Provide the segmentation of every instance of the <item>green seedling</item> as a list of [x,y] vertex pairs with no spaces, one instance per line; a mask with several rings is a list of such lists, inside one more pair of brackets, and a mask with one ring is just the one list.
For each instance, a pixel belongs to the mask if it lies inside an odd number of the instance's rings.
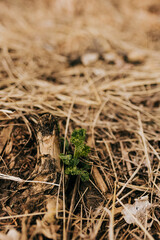
[[83,165],[81,168],[78,166],[82,157],[85,158],[87,157],[90,151],[90,147],[85,144],[86,130],[84,129],[77,129],[79,130],[74,130],[71,137],[71,142],[74,146],[74,153],[72,154],[60,154],[60,158],[63,162],[65,165],[65,174],[72,175],[80,175],[81,180],[84,181],[88,181],[89,179],[89,174],[87,170],[88,169],[88,165],[84,164]]

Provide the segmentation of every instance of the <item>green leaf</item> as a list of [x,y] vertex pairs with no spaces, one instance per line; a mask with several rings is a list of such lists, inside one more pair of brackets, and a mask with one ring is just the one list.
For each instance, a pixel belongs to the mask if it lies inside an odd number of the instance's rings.
[[73,156],[70,154],[66,155],[64,154],[60,154],[60,159],[65,163],[63,164],[67,165],[65,168],[65,174],[72,175],[79,175],[82,181],[88,181],[89,179],[89,173],[87,172],[88,168],[89,167],[85,164],[82,164],[82,168],[79,168],[77,167],[79,163],[80,159],[80,157],[87,157],[89,152],[90,152],[90,147],[85,144],[86,130],[84,129],[77,129],[79,130],[74,130],[71,137],[71,142],[74,146],[75,147]]
[[90,180],[89,179],[89,173],[88,172],[84,170],[81,175],[80,177],[83,182]]
[[77,166],[78,165],[80,160],[78,160],[80,159],[74,156],[73,159],[73,166]]
[[74,132],[72,134],[71,140],[72,144],[76,145],[75,146],[74,157],[74,159],[78,159],[80,157],[87,157],[88,153],[90,152],[90,148],[84,143],[86,135],[86,130],[84,129],[77,129],[79,130],[74,130]]
[[75,147],[74,158],[87,157],[89,152],[90,152],[90,147],[83,143],[80,145]]
[[78,146],[82,144],[85,140],[86,134],[86,130],[84,129],[77,129],[79,130],[74,130],[71,137],[71,143],[75,145],[76,146]]
[[86,145],[85,144],[81,150],[81,156],[83,157],[87,157],[90,151],[90,147]]
[[60,154],[60,158],[63,162],[64,164],[68,165],[72,165],[73,163],[72,159],[72,155],[71,154],[67,155],[63,154]]
[[79,175],[79,172],[76,166],[74,167],[67,167],[65,170],[65,174],[72,175]]
[[80,175],[81,180],[84,182],[84,181],[88,181],[89,179],[89,173],[87,171],[80,168],[77,168],[76,166],[74,167],[67,167],[65,171],[65,174],[70,175]]

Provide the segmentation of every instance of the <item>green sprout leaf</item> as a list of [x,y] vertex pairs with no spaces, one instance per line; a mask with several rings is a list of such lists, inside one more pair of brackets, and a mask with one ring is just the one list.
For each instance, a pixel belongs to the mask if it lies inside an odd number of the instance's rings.
[[87,157],[90,151],[90,147],[86,145],[84,145],[80,152],[80,155],[83,157]]
[[84,143],[85,141],[86,134],[86,130],[84,129],[77,129],[79,130],[74,130],[74,132],[72,134],[71,139],[71,143],[75,146],[74,157],[76,159],[78,159],[80,157],[87,157],[89,152],[90,152],[90,148]]
[[88,172],[84,170],[80,176],[81,180],[84,182],[89,180],[89,173]]
[[70,155],[60,154],[60,158],[63,162],[64,164],[69,165],[69,166],[73,164],[72,157],[72,155],[68,154]]
[[72,143],[76,146],[80,145],[80,144],[84,143],[86,135],[86,130],[84,129],[77,129],[79,130],[74,130],[71,137],[71,143]]
[[89,179],[89,174],[87,170],[90,168],[85,164],[84,163],[82,168],[80,168],[78,167],[80,160],[81,157],[87,157],[90,151],[90,147],[85,144],[86,130],[84,129],[77,129],[79,130],[74,130],[71,137],[71,142],[74,146],[74,153],[73,155],[69,154],[60,154],[60,158],[66,166],[65,167],[65,174],[72,175],[79,175],[82,181],[88,181]]
[[76,166],[74,167],[67,167],[65,171],[65,174],[70,175],[80,175],[81,180],[84,181],[88,181],[89,179],[89,173],[85,170],[81,169],[83,168],[77,168]]

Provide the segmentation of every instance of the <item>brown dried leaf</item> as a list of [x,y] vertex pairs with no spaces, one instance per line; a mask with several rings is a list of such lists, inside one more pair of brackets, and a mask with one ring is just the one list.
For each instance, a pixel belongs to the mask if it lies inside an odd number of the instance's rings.
[[45,223],[50,224],[48,223],[53,223],[55,222],[56,210],[57,208],[61,210],[62,208],[63,210],[63,203],[61,199],[60,198],[57,205],[57,197],[53,197],[52,199],[49,199],[46,208],[47,206],[47,212],[44,217],[43,220]]
[[[128,210],[128,211],[125,209],[122,210],[122,213],[124,216],[125,221],[129,224],[136,223],[135,219],[131,216],[134,216],[136,218],[143,224],[145,223],[146,216],[148,211],[151,207],[152,206],[150,202],[149,204],[148,197],[148,195],[147,195],[145,196],[144,196],[139,199],[135,199],[135,203],[133,204],[125,204],[125,206]],[[130,212],[131,214],[128,213]]]
[[9,126],[4,128],[3,128],[1,132],[0,133],[0,154],[1,154],[7,141],[10,137],[11,131],[12,133],[13,126]]
[[9,230],[7,234],[0,233],[0,240],[19,240],[20,238],[20,233],[15,229],[13,228]]
[[98,168],[94,166],[92,170],[92,174],[95,181],[97,185],[103,193],[107,192],[108,190],[108,188],[102,177],[102,176],[98,170]]

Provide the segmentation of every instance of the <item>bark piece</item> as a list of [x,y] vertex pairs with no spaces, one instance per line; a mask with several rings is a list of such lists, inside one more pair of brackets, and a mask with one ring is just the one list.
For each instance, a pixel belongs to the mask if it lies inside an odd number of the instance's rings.
[[[59,133],[58,123],[56,119],[50,114],[48,113],[41,116],[38,122],[37,127],[37,162],[34,173],[34,181],[41,181],[48,182],[59,183],[60,176],[61,170],[60,158],[59,157],[60,152]],[[35,193],[41,192],[50,189],[55,187],[44,184],[33,184]]]
[[[59,134],[58,123],[56,119],[50,114],[44,114],[40,119],[37,128],[38,151],[38,159],[40,159],[40,166],[37,166],[37,170],[41,172],[42,170],[46,169],[48,164],[52,164],[54,162],[54,166],[52,166],[56,171],[60,172],[61,170],[59,154],[60,154]],[[51,163],[49,159],[47,164],[47,158],[50,159],[52,159],[52,163]]]

